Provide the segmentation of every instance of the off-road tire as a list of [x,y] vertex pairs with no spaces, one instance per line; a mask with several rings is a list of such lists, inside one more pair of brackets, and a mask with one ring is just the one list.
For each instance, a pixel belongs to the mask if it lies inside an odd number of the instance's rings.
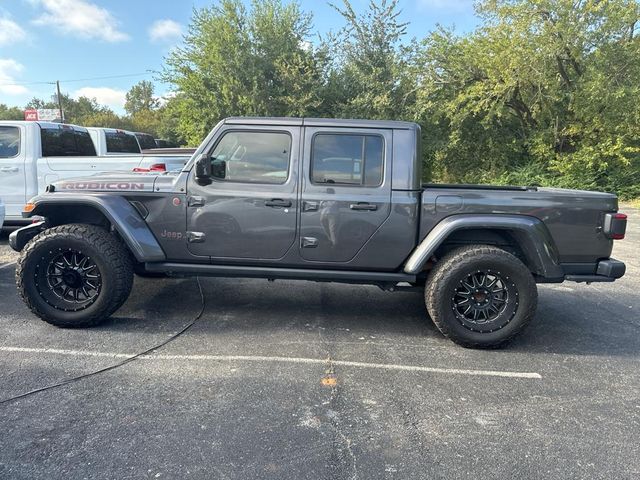
[[[435,265],[429,274],[425,288],[425,301],[428,312],[435,325],[445,337],[462,346],[470,348],[501,348],[522,331],[535,315],[537,303],[537,290],[535,281],[529,269],[515,256],[497,247],[481,245],[474,245],[457,248],[444,255]],[[485,272],[484,283],[489,285],[494,278],[499,278],[501,283],[480,292],[469,288],[470,284],[481,289],[479,282],[483,277],[481,272]],[[492,288],[497,288],[504,284],[502,299],[496,294],[496,299],[491,311],[482,312],[485,302],[493,301],[494,295]],[[472,318],[474,309],[488,318]],[[473,307],[464,306],[466,298]],[[463,311],[468,308],[473,308],[470,314]],[[488,317],[495,315],[493,321]]]
[[[103,228],[94,225],[76,224],[67,224],[45,230],[29,241],[21,253],[16,267],[16,283],[22,299],[32,312],[43,320],[56,326],[69,328],[95,326],[104,321],[123,305],[130,293],[133,282],[133,268],[129,253],[121,241]],[[100,283],[92,300],[87,295],[86,306],[78,305],[64,299],[66,293],[56,298],[49,292],[53,290],[48,282],[47,266],[61,255],[69,255],[69,252],[76,252],[87,257],[96,268]]]

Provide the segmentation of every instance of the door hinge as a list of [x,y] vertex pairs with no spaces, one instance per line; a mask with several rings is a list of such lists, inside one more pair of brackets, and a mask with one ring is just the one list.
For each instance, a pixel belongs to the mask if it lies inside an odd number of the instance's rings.
[[188,198],[188,206],[191,207],[200,207],[204,206],[205,202],[205,198],[198,196],[191,196],[189,197]]
[[202,232],[187,231],[187,237],[188,243],[203,243],[205,240],[206,235]]

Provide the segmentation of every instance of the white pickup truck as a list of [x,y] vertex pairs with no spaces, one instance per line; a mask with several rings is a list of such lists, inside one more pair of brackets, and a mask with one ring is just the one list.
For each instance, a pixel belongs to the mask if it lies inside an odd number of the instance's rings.
[[24,204],[32,197],[45,191],[46,186],[56,181],[96,173],[139,170],[167,171],[180,169],[191,156],[187,154],[148,154],[140,153],[140,148],[135,136],[131,133],[120,130],[97,128],[89,129],[73,125],[43,122],[21,121],[0,121],[0,195],[6,207],[5,225],[25,223],[21,215]]
[[4,222],[5,212],[5,208],[1,196],[0,199],[0,230],[2,227]]

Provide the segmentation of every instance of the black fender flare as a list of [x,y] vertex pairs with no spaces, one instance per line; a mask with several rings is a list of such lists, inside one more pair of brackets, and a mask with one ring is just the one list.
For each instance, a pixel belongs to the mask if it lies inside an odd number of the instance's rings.
[[[26,217],[41,216],[47,217],[47,212],[51,207],[62,208],[82,205],[94,208],[103,214],[122,238],[138,262],[156,262],[166,260],[166,255],[145,221],[127,199],[121,196],[113,195],[86,194],[82,195],[71,193],[57,193],[38,196],[30,201],[35,205],[32,211],[22,215]],[[11,241],[13,249],[20,249],[25,245],[20,245],[21,229],[11,234],[15,237]],[[25,235],[30,227],[24,227]]]
[[550,232],[542,221],[535,217],[523,215],[491,214],[461,214],[447,217],[440,221],[427,235],[411,254],[404,266],[404,273],[416,275],[422,271],[426,263],[438,248],[453,232],[466,229],[495,229],[508,231],[515,237],[525,256],[533,273],[544,278],[553,279],[564,278],[564,273],[558,259],[558,252]]

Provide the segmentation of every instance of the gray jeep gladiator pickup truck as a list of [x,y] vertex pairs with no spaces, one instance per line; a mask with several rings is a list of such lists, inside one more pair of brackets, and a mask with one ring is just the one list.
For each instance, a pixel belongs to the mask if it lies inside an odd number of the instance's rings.
[[535,314],[538,282],[585,282],[612,281],[624,275],[625,264],[610,258],[614,239],[624,238],[627,217],[617,212],[617,198],[613,194],[544,188],[421,184],[420,126],[409,122],[278,118],[230,118],[219,122],[180,172],[157,174],[131,173],[99,175],[55,183],[25,206],[24,216],[45,219],[10,234],[10,245],[21,253],[16,272],[18,290],[29,308],[46,322],[65,327],[92,326],[106,319],[125,302],[131,290],[134,272],[151,275],[249,277],[371,284],[390,291],[406,288],[423,288],[428,314],[445,336],[466,347],[498,347],[519,333]]

